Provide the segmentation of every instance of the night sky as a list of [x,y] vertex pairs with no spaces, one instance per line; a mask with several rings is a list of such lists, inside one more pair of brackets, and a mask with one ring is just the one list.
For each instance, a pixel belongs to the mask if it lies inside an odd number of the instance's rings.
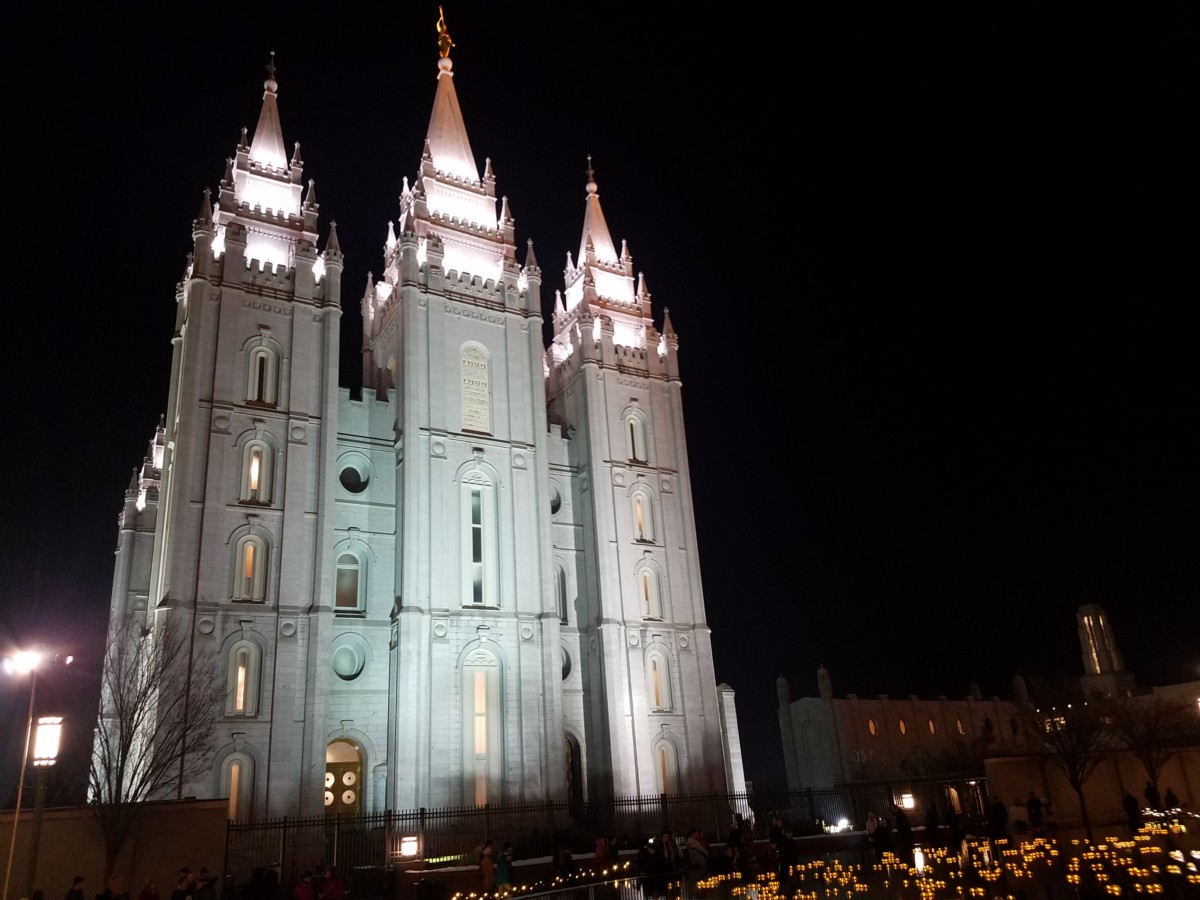
[[[1197,412],[1197,177],[1196,26],[1183,2],[1067,14],[959,7],[916,13],[791,9],[785,18],[727,6],[698,18],[700,7],[514,3],[447,9],[457,90],[478,164],[488,155],[516,221],[519,250],[533,237],[548,311],[566,256],[579,245],[590,153],[610,230],[645,274],[659,327],[666,306],[678,333],[699,544],[718,678],[736,689],[747,776],[759,786],[783,781],[774,679],[789,676],[795,696],[816,692],[815,669],[827,665],[837,693],[965,696],[969,684],[1006,697],[1015,672],[1034,679],[1081,673],[1074,610],[1088,601],[1107,607],[1125,659],[1143,685],[1200,678],[1200,425]],[[359,301],[369,271],[380,272],[387,221],[396,217],[402,177],[415,174],[436,85],[436,8],[330,5],[282,23],[189,13],[186,25],[122,17],[110,7],[67,16],[56,6],[20,2],[3,30],[4,140],[3,519],[0,547],[0,645],[62,646],[78,663],[39,679],[39,692],[66,711],[81,749],[95,708],[117,521],[125,487],[166,404],[174,299],[204,187],[216,187],[243,125],[254,130],[269,51],[275,50],[284,141],[298,142],[321,205],[322,248],[333,219],[345,254],[342,384],[358,385]],[[21,723],[29,694],[1,679],[0,714]],[[6,771],[19,760],[19,726],[3,742]],[[0,801],[16,787],[5,771]]]

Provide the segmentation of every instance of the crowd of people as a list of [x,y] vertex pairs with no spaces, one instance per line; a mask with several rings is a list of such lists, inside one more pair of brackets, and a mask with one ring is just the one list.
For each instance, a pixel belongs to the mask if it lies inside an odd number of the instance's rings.
[[[196,872],[187,867],[179,868],[173,888],[163,893],[154,879],[147,881],[136,895],[129,893],[122,874],[112,874],[105,883],[104,889],[94,895],[94,900],[345,900],[345,885],[333,865],[305,871],[293,885],[285,887],[276,868],[258,867],[253,869],[248,880],[239,884],[232,875],[221,878],[201,866]],[[76,874],[62,900],[86,900],[85,877]],[[44,891],[36,889],[27,900],[45,900]]]

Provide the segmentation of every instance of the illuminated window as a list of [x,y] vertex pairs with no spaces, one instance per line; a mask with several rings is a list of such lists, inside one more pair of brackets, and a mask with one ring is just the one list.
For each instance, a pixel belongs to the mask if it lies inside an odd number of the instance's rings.
[[493,487],[482,473],[473,470],[464,480],[462,487],[462,510],[463,606],[499,606],[499,596],[496,529],[495,495]]
[[481,805],[499,802],[502,770],[502,730],[500,692],[500,668],[497,660],[490,652],[480,649],[472,652],[464,662],[462,679],[463,711],[463,799],[466,804]]
[[902,735],[906,735],[908,731],[908,727],[906,722],[902,717],[898,723],[899,730]]
[[485,349],[478,345],[468,344],[463,347],[460,356],[460,372],[462,415],[462,430],[486,434],[491,433],[490,416],[490,393],[488,356]]
[[257,535],[246,535],[236,543],[234,580],[232,597],[237,600],[261,602],[266,598],[266,562],[267,550],[265,541]]
[[654,507],[652,496],[644,486],[639,486],[631,493],[632,514],[635,540],[640,542],[653,543],[656,539]]
[[270,347],[262,344],[251,349],[248,355],[247,390],[247,402],[265,405],[275,405],[277,401],[278,363],[276,354]]
[[877,734],[877,723],[873,718],[869,718],[867,724],[868,729],[869,733],[873,736]]
[[361,560],[353,553],[346,552],[339,555],[336,562],[335,585],[335,612],[345,613],[361,611],[363,607],[363,568]]
[[927,724],[930,734],[936,734],[936,725],[934,721],[930,718]]
[[257,644],[249,640],[240,640],[231,647],[227,655],[226,706],[226,716],[254,716],[257,711],[258,692],[261,663],[260,651]]
[[656,743],[653,749],[656,785],[660,794],[678,794],[678,758],[675,746],[668,740],[663,739]]
[[226,757],[222,763],[220,773],[220,795],[228,798],[227,817],[231,820],[244,820],[251,819],[254,777],[254,763],[252,758],[244,752],[235,752]]
[[644,564],[636,571],[638,598],[643,618],[659,620],[663,618],[660,578],[656,569],[648,564]]
[[960,717],[959,719],[956,719],[956,729],[959,735],[965,735],[966,733],[964,725]]
[[660,650],[654,650],[648,656],[647,676],[650,704],[653,711],[669,711],[673,708],[672,696],[670,663],[666,656]]
[[647,435],[647,423],[645,415],[640,409],[632,409],[626,412],[624,419],[624,426],[627,456],[630,462],[644,463],[648,462]]
[[243,451],[243,460],[240,499],[244,502],[267,504],[271,499],[272,455],[269,446],[263,441],[255,440],[247,443]]

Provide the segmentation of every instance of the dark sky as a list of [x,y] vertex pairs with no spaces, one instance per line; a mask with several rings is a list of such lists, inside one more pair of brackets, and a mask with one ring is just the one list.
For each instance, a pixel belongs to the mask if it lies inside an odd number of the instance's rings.
[[[1068,14],[959,7],[915,13],[793,9],[772,18],[728,5],[699,16],[700,7],[513,3],[447,11],[459,97],[476,157],[490,156],[523,241],[534,238],[547,308],[582,229],[586,157],[592,155],[609,228],[645,274],[659,324],[666,305],[678,333],[704,585],[719,678],[736,688],[748,777],[761,785],[783,778],[773,682],[783,672],[797,695],[814,692],[817,665],[829,666],[837,693],[962,696],[973,681],[987,694],[1008,695],[1011,677],[1080,673],[1073,611],[1085,601],[1107,606],[1127,663],[1144,685],[1200,677],[1200,431],[1197,413],[1197,179],[1196,26],[1183,2]],[[435,8],[327,6],[314,16],[287,9],[284,23],[192,15],[187,23],[124,18],[110,7],[67,16],[51,5],[17,3],[3,32],[4,163],[3,532],[0,544],[0,643],[66,646],[80,662],[41,680],[46,697],[85,723],[93,711],[118,512],[128,478],[165,406],[175,297],[203,188],[216,186],[242,126],[255,126],[267,53],[276,50],[284,140],[298,141],[321,204],[321,234],[336,219],[344,255],[343,384],[358,382],[358,301],[369,270],[376,272],[403,176],[415,174],[436,84]],[[0,681],[0,711],[20,722],[28,694]]]

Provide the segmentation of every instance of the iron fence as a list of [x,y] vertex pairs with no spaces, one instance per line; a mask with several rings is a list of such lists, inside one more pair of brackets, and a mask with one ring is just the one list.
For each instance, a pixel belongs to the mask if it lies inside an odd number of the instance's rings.
[[906,782],[902,794],[891,784],[857,785],[826,790],[668,795],[616,798],[579,807],[563,803],[445,807],[354,815],[293,817],[228,824],[224,871],[243,883],[256,867],[275,869],[284,884],[291,884],[307,869],[318,872],[333,864],[356,900],[386,896],[387,873],[401,863],[422,862],[426,867],[474,865],[485,840],[511,841],[519,858],[557,857],[562,852],[586,853],[594,850],[597,837],[609,839],[614,852],[640,847],[648,837],[668,832],[681,836],[698,826],[714,844],[723,842],[731,821],[738,815],[749,825],[756,840],[765,840],[777,814],[797,836],[840,827],[861,830],[869,812],[885,812],[906,793],[912,794],[919,813],[926,802],[944,806],[951,796],[966,822],[985,811],[986,788],[982,779]]

